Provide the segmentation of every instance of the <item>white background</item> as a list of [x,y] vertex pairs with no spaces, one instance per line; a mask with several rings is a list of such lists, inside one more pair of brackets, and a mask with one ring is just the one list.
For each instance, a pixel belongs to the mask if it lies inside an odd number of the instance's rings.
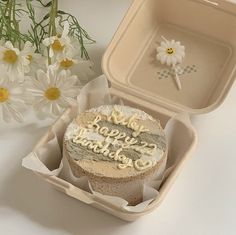
[[[145,234],[178,235],[191,235],[202,234],[207,235],[236,234],[236,145],[236,86],[234,86],[223,105],[212,113],[195,117],[193,121],[199,135],[199,143],[196,151],[192,158],[186,163],[185,167],[160,207],[151,214],[133,223],[127,223],[95,209],[54,190],[46,183],[27,170],[21,167],[21,160],[29,152],[46,130],[52,120],[38,121],[31,113],[27,117],[26,123],[22,124],[6,125],[0,124],[0,235],[7,235],[55,235],[64,235],[68,234],[83,235],[104,235],[111,234],[118,235],[122,234],[137,235]],[[90,49],[90,53],[95,62],[97,75],[101,73],[100,64],[102,54],[132,0],[71,0],[69,1],[60,1],[62,9],[70,12],[79,17],[82,24],[98,42]]]

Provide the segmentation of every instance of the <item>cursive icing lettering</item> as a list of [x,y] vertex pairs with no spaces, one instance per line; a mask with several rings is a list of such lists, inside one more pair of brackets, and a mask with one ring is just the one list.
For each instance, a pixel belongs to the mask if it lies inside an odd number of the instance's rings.
[[[97,154],[100,154],[113,160],[119,162],[118,169],[124,169],[128,167],[133,167],[139,171],[147,169],[153,165],[153,161],[149,160],[138,159],[134,161],[122,154],[123,149],[131,149],[142,154],[149,155],[153,155],[157,149],[157,145],[148,143],[144,141],[139,142],[135,137],[145,132],[151,131],[142,125],[138,124],[137,119],[137,114],[135,113],[129,117],[125,116],[122,112],[114,108],[111,115],[107,116],[105,120],[111,123],[124,126],[133,130],[131,137],[126,132],[121,132],[117,129],[110,129],[106,126],[100,126],[98,122],[102,121],[102,115],[97,115],[92,121],[88,121],[87,129],[83,128],[80,129],[77,134],[73,137],[72,141],[92,151]],[[97,133],[105,137],[104,141],[89,140],[87,136],[88,129],[94,129],[93,130]],[[118,149],[114,150],[114,146],[118,146]],[[113,147],[109,146],[112,145]]]
[[122,154],[121,153],[123,149],[121,148],[120,148],[114,152],[110,152],[109,147],[111,143],[104,141],[103,142],[88,140],[84,135],[84,131],[81,129],[77,136],[75,136],[72,140],[73,142],[78,144],[94,152],[94,153],[101,154],[104,156],[119,162],[121,162],[121,164],[118,165],[118,168],[123,169],[129,167],[133,167],[133,164],[132,159],[129,158]]
[[150,130],[146,128],[142,125],[140,125],[135,121],[137,118],[137,114],[135,113],[131,116],[130,117],[126,117],[121,111],[114,109],[111,114],[111,115],[107,117],[107,121],[118,125],[122,125],[127,127],[133,130],[132,136],[135,137],[136,137],[141,133],[145,132],[149,132]]

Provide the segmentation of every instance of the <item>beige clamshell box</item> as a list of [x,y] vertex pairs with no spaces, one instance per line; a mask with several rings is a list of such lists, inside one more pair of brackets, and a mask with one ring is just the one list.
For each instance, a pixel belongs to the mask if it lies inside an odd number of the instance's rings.
[[[179,113],[197,114],[209,112],[218,107],[224,100],[235,79],[236,50],[236,5],[228,1],[216,0],[134,0],[105,53],[102,64],[104,73],[111,82],[111,93],[122,98],[127,105],[135,106],[159,118],[164,126],[169,119]],[[57,177],[41,175],[47,181],[54,185],[57,189],[77,199],[107,212],[124,220],[133,221],[158,207],[176,178],[186,160],[194,151],[197,141],[196,133],[191,124],[183,119],[178,122],[177,133],[174,133],[171,143],[172,147],[169,155],[178,155],[178,162],[167,178],[162,184],[159,197],[155,200],[142,212],[128,212],[111,205],[105,202]],[[183,63],[185,73],[181,76],[182,90],[178,90],[172,77],[164,74],[167,69],[155,60],[156,48],[161,40],[161,36],[179,41],[186,47],[186,57]],[[42,145],[45,141],[45,136],[36,146]],[[181,139],[177,134],[181,132]]]

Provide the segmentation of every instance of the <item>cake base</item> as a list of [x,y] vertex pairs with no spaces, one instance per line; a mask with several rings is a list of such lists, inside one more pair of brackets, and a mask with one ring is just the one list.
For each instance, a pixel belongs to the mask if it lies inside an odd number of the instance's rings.
[[[145,172],[146,178],[141,175],[137,178],[130,177],[128,178],[120,178],[115,180],[111,178],[102,176],[94,175],[88,172],[78,165],[77,161],[76,161],[69,157],[67,153],[65,153],[66,157],[68,161],[72,172],[75,177],[81,177],[86,176],[91,186],[94,191],[105,195],[114,196],[118,196],[124,199],[128,202],[130,206],[135,206],[143,201],[143,186],[152,180],[161,179],[163,175],[166,166],[167,158],[167,154],[165,154],[160,162],[153,168],[149,171]],[[91,163],[89,160],[89,164]]]
[[65,154],[72,172],[75,177],[87,177],[93,190],[101,194],[123,198],[131,205],[135,205],[143,201],[143,190],[144,184],[148,184],[152,180],[161,178],[165,169],[167,158],[167,145],[164,131],[158,119],[155,119],[143,111],[128,106],[112,105],[108,105],[88,110],[78,115],[76,119],[69,125],[65,134],[63,146]]

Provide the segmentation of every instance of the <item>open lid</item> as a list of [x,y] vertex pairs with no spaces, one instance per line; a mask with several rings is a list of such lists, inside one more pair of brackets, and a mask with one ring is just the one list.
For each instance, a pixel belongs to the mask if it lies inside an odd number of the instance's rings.
[[[236,31],[231,30],[236,28],[236,5],[230,2],[219,0],[210,1],[206,0],[134,0],[128,12],[119,27],[105,53],[102,64],[104,73],[110,81],[112,89],[127,94],[158,106],[162,106],[169,110],[176,112],[187,112],[193,114],[204,113],[209,112],[218,107],[224,100],[233,84],[236,73],[235,69],[236,59],[235,51],[236,45]],[[173,76],[173,71],[166,65],[162,65],[156,58],[156,49],[160,44],[162,40],[162,36],[170,40],[180,41],[185,47],[186,57],[181,65],[182,69],[182,74],[180,78],[182,86],[181,90],[177,89]]]

